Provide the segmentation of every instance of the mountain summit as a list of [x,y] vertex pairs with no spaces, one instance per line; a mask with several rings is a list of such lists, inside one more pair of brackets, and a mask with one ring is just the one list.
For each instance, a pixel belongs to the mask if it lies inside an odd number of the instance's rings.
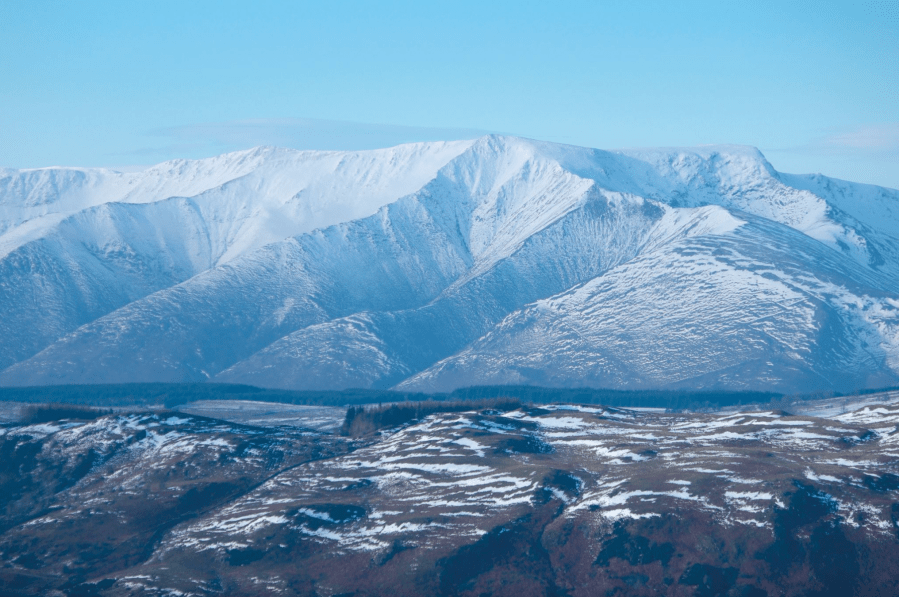
[[716,388],[782,391],[844,390],[896,384],[899,379],[899,191],[826,178],[778,173],[757,150],[741,146],[605,151],[488,135],[474,141],[416,144],[365,152],[316,152],[263,148],[203,160],[169,162],[132,175],[91,169],[2,170],[0,176],[0,385],[211,380],[295,389],[390,388],[437,391],[478,384],[526,384],[628,388]]

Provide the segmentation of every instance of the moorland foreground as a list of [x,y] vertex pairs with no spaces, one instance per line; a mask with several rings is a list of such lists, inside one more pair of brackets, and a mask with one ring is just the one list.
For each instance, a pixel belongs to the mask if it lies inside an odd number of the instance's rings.
[[417,412],[418,418],[393,425],[390,407],[370,407],[348,422],[342,409],[315,408],[304,416],[302,407],[218,402],[197,403],[172,410],[94,413],[97,418],[7,422],[0,430],[2,516],[0,520],[0,584],[5,595],[652,595],[882,595],[899,593],[899,394],[869,396],[864,403],[807,404],[814,416],[767,410],[703,413],[556,404],[538,406],[509,401],[475,404],[450,412]]

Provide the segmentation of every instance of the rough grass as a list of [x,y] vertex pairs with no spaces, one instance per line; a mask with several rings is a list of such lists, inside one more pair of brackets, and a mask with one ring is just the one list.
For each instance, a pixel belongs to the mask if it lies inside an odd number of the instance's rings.
[[34,404],[23,408],[21,418],[22,422],[26,424],[33,424],[57,421],[64,419],[87,420],[94,420],[103,416],[114,413],[109,409],[103,409],[80,405],[68,404]]

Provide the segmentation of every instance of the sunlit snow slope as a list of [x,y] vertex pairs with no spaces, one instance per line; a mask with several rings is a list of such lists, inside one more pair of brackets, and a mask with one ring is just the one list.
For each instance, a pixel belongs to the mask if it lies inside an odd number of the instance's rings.
[[60,169],[0,172],[0,301],[6,307],[0,326],[0,383],[7,385],[102,382],[211,380],[300,389],[367,387],[442,390],[475,384],[522,383],[564,386],[767,389],[785,391],[840,390],[896,384],[899,379],[899,191],[823,178],[780,174],[755,149],[735,146],[613,152],[490,136],[467,142],[409,145],[386,150],[350,153],[261,149],[195,162],[170,162],[136,174]]
[[383,205],[420,188],[449,160],[463,151],[471,142],[407,145],[385,150],[362,152],[304,152],[266,147],[204,160],[167,162],[138,173],[121,173],[105,170],[58,168],[0,172],[0,303],[5,308],[0,324],[0,368],[30,356],[79,327],[151,293],[172,286],[269,243],[349,219],[370,215]]

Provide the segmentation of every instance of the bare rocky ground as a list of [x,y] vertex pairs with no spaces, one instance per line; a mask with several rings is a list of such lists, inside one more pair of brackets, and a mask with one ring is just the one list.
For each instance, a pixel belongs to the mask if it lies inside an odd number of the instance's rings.
[[688,595],[775,596],[899,595],[899,406],[886,394],[880,401],[818,410],[827,416],[792,415],[783,411],[680,413],[565,405],[439,414],[359,439],[295,425],[253,426],[181,412],[114,414],[91,421],[65,421],[37,425],[5,424],[0,430],[0,587],[2,595],[516,595]]

